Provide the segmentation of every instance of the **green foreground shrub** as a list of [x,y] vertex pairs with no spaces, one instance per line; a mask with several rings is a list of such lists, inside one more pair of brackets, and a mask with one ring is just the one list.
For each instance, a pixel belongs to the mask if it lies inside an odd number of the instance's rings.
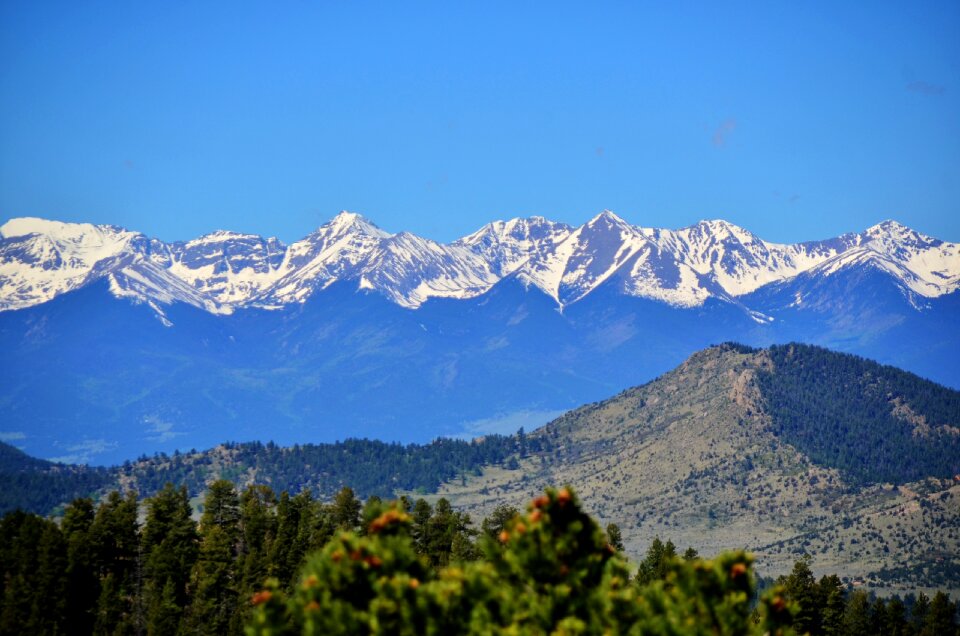
[[712,560],[668,560],[665,577],[642,585],[631,581],[625,561],[608,542],[604,533],[580,506],[572,491],[551,489],[531,503],[526,513],[510,519],[496,541],[488,537],[480,541],[484,559],[434,570],[413,550],[410,516],[395,504],[369,509],[363,536],[344,531],[308,560],[293,594],[285,595],[276,580],[253,596],[254,613],[246,631],[251,636],[271,636],[287,634],[706,634],[788,634],[792,611],[778,588],[764,595],[755,608],[751,602],[755,589],[751,557],[743,552],[725,553]]

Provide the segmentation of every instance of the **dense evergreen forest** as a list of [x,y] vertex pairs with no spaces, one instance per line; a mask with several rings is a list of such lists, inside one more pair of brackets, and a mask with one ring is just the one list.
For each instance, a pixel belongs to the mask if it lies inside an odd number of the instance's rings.
[[748,554],[728,553],[706,561],[689,549],[680,557],[672,543],[656,540],[635,568],[622,558],[619,528],[611,524],[604,532],[582,509],[570,489],[549,490],[522,513],[503,504],[478,525],[440,498],[433,506],[422,499],[384,503],[376,496],[363,502],[346,486],[325,504],[305,491],[293,496],[257,484],[240,492],[230,481],[218,480],[209,486],[199,524],[192,518],[188,491],[168,484],[141,503],[134,494],[111,493],[98,505],[83,497],[67,506],[60,524],[19,510],[0,518],[0,634],[127,634],[446,633],[578,633],[725,634],[766,633],[951,635],[957,633],[957,606],[944,593],[872,600],[865,592],[848,590],[835,575],[815,579],[806,561],[799,561],[791,574],[759,593]]
[[767,350],[774,367],[758,374],[766,409],[771,416],[775,433],[819,464],[842,470],[854,484],[885,482],[901,484],[932,476],[949,479],[960,472],[960,392],[930,382],[910,373],[858,357],[808,345],[791,344],[771,347]]
[[59,464],[31,457],[7,443],[0,442],[0,481],[4,485],[0,492],[0,514],[19,509],[39,513],[48,513],[58,506],[75,498],[95,493],[114,482],[108,469]]
[[169,482],[185,485],[190,496],[201,496],[212,479],[225,478],[240,486],[253,482],[270,486],[276,491],[298,492],[309,488],[322,497],[330,496],[348,483],[362,497],[393,497],[399,492],[434,492],[442,482],[470,473],[477,473],[483,465],[500,464],[510,458],[544,450],[550,441],[526,436],[522,430],[513,436],[491,435],[473,440],[439,439],[427,444],[404,445],[371,440],[350,439],[332,444],[307,444],[284,447],[271,443],[228,443],[210,451],[167,454],[144,457],[109,469],[62,465],[33,458],[8,445],[0,443],[0,477],[6,487],[0,497],[0,514],[17,509],[44,514],[60,511],[59,506],[78,497],[93,497],[110,488],[133,489],[145,496],[151,496]]

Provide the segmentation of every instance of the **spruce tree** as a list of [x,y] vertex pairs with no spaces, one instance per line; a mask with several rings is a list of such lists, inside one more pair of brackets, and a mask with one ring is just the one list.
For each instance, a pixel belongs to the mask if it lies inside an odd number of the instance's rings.
[[844,628],[845,592],[842,582],[836,575],[822,576],[818,584],[818,592],[821,620],[821,632],[826,636],[842,636]]
[[886,616],[883,629],[883,633],[892,636],[906,636],[908,633],[908,624],[906,618],[906,609],[904,604],[899,596],[895,596],[890,599],[886,609]]
[[200,548],[191,576],[192,598],[185,622],[188,633],[215,635],[226,633],[238,608],[238,581],[236,556],[240,534],[240,512],[239,499],[233,484],[225,480],[219,480],[210,485],[205,499],[200,528]]
[[415,549],[418,554],[426,554],[427,550],[426,542],[428,524],[432,515],[432,508],[426,500],[420,498],[415,502],[411,516],[412,520],[411,533]]
[[811,558],[807,555],[795,562],[794,568],[788,576],[779,578],[778,583],[783,584],[788,599],[794,601],[798,606],[798,611],[794,618],[794,626],[799,633],[821,634],[821,616],[820,612],[822,605],[820,591],[810,567]]
[[624,546],[620,529],[618,525],[614,523],[609,523],[606,528],[606,533],[610,546],[619,552],[623,552]]
[[95,620],[96,604],[99,597],[99,579],[94,570],[94,548],[91,535],[91,529],[95,516],[93,501],[88,498],[81,498],[73,501],[66,509],[61,527],[67,546],[67,565],[66,570],[67,584],[72,593],[67,597],[66,621],[76,633],[84,634],[92,632]]
[[361,503],[355,494],[352,488],[344,487],[335,495],[331,508],[331,512],[334,524],[338,528],[342,530],[353,530],[359,526],[360,522]]
[[148,634],[174,634],[179,628],[181,615],[188,601],[188,584],[191,570],[198,553],[198,540],[195,522],[192,520],[188,494],[185,487],[176,488],[168,482],[161,491],[147,501],[147,516],[143,531],[144,575],[143,602],[148,616]]
[[502,503],[496,506],[490,515],[483,520],[481,525],[481,529],[484,534],[493,539],[497,538],[511,520],[515,517],[520,514],[519,510],[513,506]]
[[920,632],[920,636],[934,636],[955,634],[957,630],[957,623],[956,619],[957,609],[956,605],[950,601],[948,596],[942,591],[938,591],[930,602],[929,611],[924,619],[923,626]]
[[[852,593],[846,606],[844,620],[844,628],[846,636],[875,636],[871,625],[870,608],[870,601],[866,592],[862,590],[857,590]],[[799,628],[798,633],[803,633]]]
[[670,561],[676,556],[676,549],[672,541],[662,542],[659,537],[655,537],[648,550],[644,560],[639,565],[636,577],[636,583],[641,586],[649,584],[655,581],[665,579]]
[[139,593],[139,583],[138,579],[139,539],[137,516],[138,510],[136,493],[130,492],[124,498],[116,491],[112,491],[98,508],[90,532],[93,545],[95,571],[101,582],[101,588],[96,607],[95,634],[110,634],[120,631],[129,631],[135,628],[137,597]]
[[[68,580],[64,575],[65,569],[69,569],[66,545],[61,531],[52,523],[45,523],[37,547],[37,568],[32,586],[34,598],[31,609],[30,627],[24,632],[43,633],[57,633],[65,630],[73,632],[75,628],[68,623],[67,611],[70,606],[66,600],[76,592],[70,589]],[[81,615],[89,621],[89,608]],[[82,598],[90,598],[87,594]],[[87,622],[84,627],[91,623]]]
[[930,599],[921,591],[917,596],[913,604],[911,611],[911,625],[915,634],[920,634],[924,628],[925,623],[930,609]]

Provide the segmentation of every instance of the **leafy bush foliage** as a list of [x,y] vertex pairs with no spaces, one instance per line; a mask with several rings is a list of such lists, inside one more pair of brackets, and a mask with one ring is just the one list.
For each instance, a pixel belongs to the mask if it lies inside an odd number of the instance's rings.
[[277,580],[252,597],[256,609],[246,631],[251,636],[286,634],[591,634],[614,633],[657,634],[786,634],[792,616],[790,607],[777,589],[765,595],[755,613],[751,603],[755,586],[750,557],[742,552],[724,554],[713,560],[667,560],[662,577],[644,584],[631,583],[625,561],[608,542],[605,534],[582,509],[570,488],[551,489],[506,523],[496,539],[484,535],[479,542],[485,559],[434,569],[414,550],[411,516],[398,504],[369,510],[364,536],[344,531],[308,560],[294,593],[286,594]]

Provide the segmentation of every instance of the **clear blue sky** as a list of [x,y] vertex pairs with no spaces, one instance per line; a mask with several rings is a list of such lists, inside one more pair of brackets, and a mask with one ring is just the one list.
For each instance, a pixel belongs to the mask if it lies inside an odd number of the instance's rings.
[[727,2],[629,4],[482,2],[465,9],[460,2],[46,2],[6,0],[0,4],[0,219],[25,215],[123,225],[171,241],[222,228],[298,239],[343,208],[363,213],[389,231],[409,230],[438,240],[453,240],[492,219],[537,214],[577,224],[608,207],[635,224],[677,228],[704,218],[726,218],[774,241],[818,239],[892,218],[944,239],[960,241],[960,2]]

